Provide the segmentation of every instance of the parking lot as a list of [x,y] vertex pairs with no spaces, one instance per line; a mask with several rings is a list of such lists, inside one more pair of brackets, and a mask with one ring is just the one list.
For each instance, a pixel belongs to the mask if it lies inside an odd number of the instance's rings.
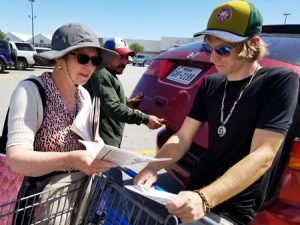
[[[10,97],[14,89],[20,80],[25,79],[31,75],[39,75],[45,71],[51,71],[51,68],[39,67],[35,67],[33,68],[29,68],[25,71],[11,70],[7,70],[3,73],[0,74],[0,94],[1,98],[0,105],[0,130],[2,133],[2,127],[4,122],[6,111],[9,105]],[[151,130],[143,125],[139,126],[135,125],[128,125],[128,123],[125,127],[125,131],[123,140],[122,147],[126,149],[135,151],[148,152],[153,150],[156,148],[155,139],[157,130]],[[126,95],[129,97],[140,77],[144,71],[145,71],[146,67],[136,67],[128,65],[123,74],[119,76],[119,78],[123,84]]]

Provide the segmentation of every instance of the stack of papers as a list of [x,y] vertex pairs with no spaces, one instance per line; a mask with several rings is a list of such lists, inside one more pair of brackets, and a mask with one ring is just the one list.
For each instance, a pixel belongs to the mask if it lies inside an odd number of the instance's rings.
[[154,157],[137,154],[131,151],[130,151],[101,143],[86,141],[79,140],[80,142],[86,146],[87,151],[88,151],[95,155],[95,158],[104,160],[112,162],[120,166],[138,164],[136,163],[141,163],[157,161],[162,161],[171,160],[171,158],[154,158]]
[[154,187],[149,190],[145,190],[142,185],[127,185],[124,187],[130,190],[148,198],[161,204],[165,205],[169,203],[172,203],[174,198],[178,195],[175,194],[163,191],[156,190]]
[[83,140],[90,141],[95,141],[97,137],[98,133],[100,116],[100,105],[101,107],[100,99],[96,96],[93,100],[92,106],[89,104],[84,103],[80,109],[71,127],[71,130],[81,137]]
[[[90,152],[98,159],[114,162],[116,164],[120,166],[129,165],[140,163],[156,161],[162,161],[171,160],[171,158],[156,158],[148,156],[142,155],[137,154],[131,151],[104,144],[99,137],[98,133],[100,118],[100,98],[94,97],[92,106],[89,104],[83,105],[80,110],[72,125],[71,130],[81,137],[84,140],[79,140],[86,148]],[[98,142],[94,141],[98,140]]]

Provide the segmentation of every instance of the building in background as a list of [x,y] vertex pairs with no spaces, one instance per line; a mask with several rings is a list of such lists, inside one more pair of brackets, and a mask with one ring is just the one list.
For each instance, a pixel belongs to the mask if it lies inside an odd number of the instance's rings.
[[[51,43],[52,35],[44,34],[41,33],[34,36],[34,38],[35,46],[38,47],[50,47],[51,45]],[[32,38],[30,38],[30,39],[25,42],[33,43],[32,42]]]
[[[161,40],[150,40],[132,39],[128,39],[124,38],[129,45],[134,44],[132,43],[137,43],[141,44],[144,48],[144,50],[143,54],[148,56],[151,58],[153,58],[160,54],[160,53],[179,46],[183,44],[189,43],[199,39],[198,37],[196,38],[169,37],[162,37]],[[52,36],[47,34],[43,34],[41,33],[34,36],[35,46],[38,47],[49,47],[51,46],[51,42]],[[11,41],[21,41],[29,43],[32,43],[32,36],[30,35],[12,32],[10,32],[6,34],[6,40]],[[99,41],[101,44],[105,42],[108,38],[99,37]]]
[[26,42],[33,36],[26,34],[25,34],[14,32],[8,32],[6,35],[6,40],[9,41],[25,42]]
[[189,38],[171,37],[162,37],[160,43],[160,52],[163,52],[175,47],[177,47],[187,43],[190,43],[194,41],[193,38]]

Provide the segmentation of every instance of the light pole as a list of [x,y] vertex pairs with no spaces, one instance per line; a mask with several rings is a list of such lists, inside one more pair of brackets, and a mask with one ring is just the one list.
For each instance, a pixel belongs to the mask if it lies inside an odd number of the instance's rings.
[[292,15],[289,13],[285,13],[283,14],[285,17],[284,24],[286,24],[287,16]]
[[33,2],[35,2],[35,0],[29,0],[31,3],[31,16],[29,15],[27,16],[31,19],[32,25],[32,43],[34,46],[34,19],[37,17],[33,15]]

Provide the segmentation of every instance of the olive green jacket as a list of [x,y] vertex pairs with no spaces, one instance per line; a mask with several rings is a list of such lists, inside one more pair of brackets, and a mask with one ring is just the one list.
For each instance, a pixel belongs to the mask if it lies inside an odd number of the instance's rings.
[[118,80],[117,75],[110,72],[105,68],[101,70],[94,73],[88,82],[85,87],[89,92],[92,98],[96,96],[100,98],[101,102],[100,123],[99,134],[106,144],[115,146],[120,147],[122,139],[125,123],[131,124],[135,124],[139,125],[142,123],[148,125],[149,116],[142,112],[141,111],[129,108],[126,103],[127,102],[121,82]]

